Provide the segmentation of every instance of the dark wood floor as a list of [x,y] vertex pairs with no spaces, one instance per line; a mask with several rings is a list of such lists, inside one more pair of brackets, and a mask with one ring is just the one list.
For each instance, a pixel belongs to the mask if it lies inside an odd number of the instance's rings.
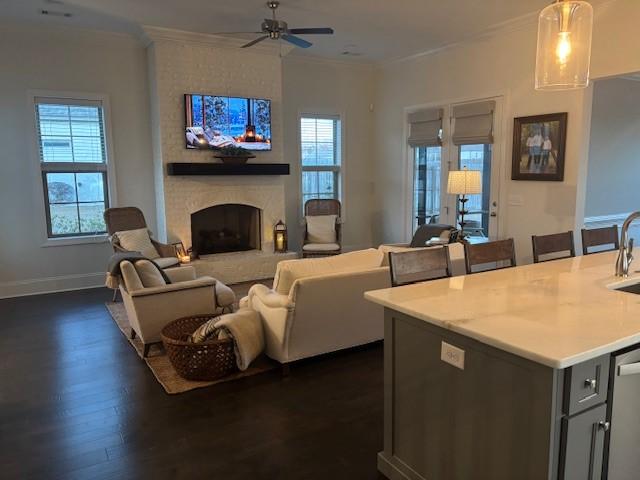
[[103,305],[111,293],[102,289],[89,290],[5,300],[0,300],[0,478],[87,479],[117,478],[156,479],[168,478],[265,479],[326,479],[375,480],[383,478],[376,472],[376,454],[382,447],[382,345],[297,364],[284,380],[277,371],[178,395],[167,395],[121,334]]

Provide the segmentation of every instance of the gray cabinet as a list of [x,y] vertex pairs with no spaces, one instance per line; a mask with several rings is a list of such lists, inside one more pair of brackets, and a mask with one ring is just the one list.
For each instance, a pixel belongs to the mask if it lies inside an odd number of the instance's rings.
[[[472,478],[499,480],[602,480],[607,438],[607,414],[610,365],[616,365],[608,354],[564,369],[554,369],[500,350],[456,333],[389,309],[385,314],[385,416],[384,449],[378,456],[378,469],[391,480],[468,480]],[[640,358],[624,358],[626,378],[639,379],[614,387],[628,400],[640,397],[640,374],[634,375]],[[443,342],[464,351],[464,362],[455,366],[442,359]],[[623,453],[636,448],[635,437],[626,435],[618,441],[629,445],[617,449]],[[617,410],[623,418],[637,419],[634,402],[632,411]],[[612,430],[622,435],[625,431],[613,415]]]
[[606,405],[603,404],[574,416],[563,418],[562,425],[562,439],[563,463],[560,478],[564,480],[600,480],[602,476],[602,471],[605,437],[605,433],[608,427],[606,423]]
[[564,413],[568,415],[572,415],[602,403],[606,402],[608,389],[610,355],[605,355],[576,365],[567,369],[565,378]]

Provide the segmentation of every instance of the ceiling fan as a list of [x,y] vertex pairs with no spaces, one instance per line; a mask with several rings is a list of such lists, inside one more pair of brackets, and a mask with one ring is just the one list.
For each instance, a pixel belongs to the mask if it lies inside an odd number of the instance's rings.
[[279,1],[272,0],[267,2],[267,6],[272,12],[272,19],[265,19],[261,25],[261,30],[252,32],[219,32],[222,34],[261,34],[261,36],[245,44],[240,48],[246,48],[268,39],[276,40],[281,39],[301,48],[308,48],[312,46],[312,43],[295,35],[324,34],[333,34],[334,32],[332,28],[325,27],[321,28],[289,28],[286,22],[276,18],[276,11],[280,3]]

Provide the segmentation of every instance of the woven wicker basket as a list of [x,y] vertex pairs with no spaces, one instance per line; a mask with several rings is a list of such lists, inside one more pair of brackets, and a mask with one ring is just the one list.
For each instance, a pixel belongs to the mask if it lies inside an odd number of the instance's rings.
[[212,381],[228,375],[237,370],[233,341],[232,339],[217,339],[196,344],[188,341],[190,335],[201,325],[216,315],[209,314],[181,318],[171,322],[162,329],[161,334],[163,344],[171,363],[179,375],[187,380],[204,381]]

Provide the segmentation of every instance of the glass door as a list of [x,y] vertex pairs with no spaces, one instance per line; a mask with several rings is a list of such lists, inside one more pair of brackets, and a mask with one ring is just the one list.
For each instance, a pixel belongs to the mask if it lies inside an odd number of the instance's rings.
[[458,169],[465,169],[482,172],[482,194],[468,196],[468,201],[465,208],[468,212],[465,216],[465,235],[471,237],[489,238],[491,236],[491,230],[490,225],[492,217],[491,195],[492,155],[492,144],[477,144],[473,145],[461,145],[457,148],[458,152]]
[[413,221],[412,230],[414,231],[421,225],[432,223],[440,223],[441,207],[441,186],[442,164],[442,147],[438,146],[421,146],[413,148],[414,154],[414,174],[413,197]]

